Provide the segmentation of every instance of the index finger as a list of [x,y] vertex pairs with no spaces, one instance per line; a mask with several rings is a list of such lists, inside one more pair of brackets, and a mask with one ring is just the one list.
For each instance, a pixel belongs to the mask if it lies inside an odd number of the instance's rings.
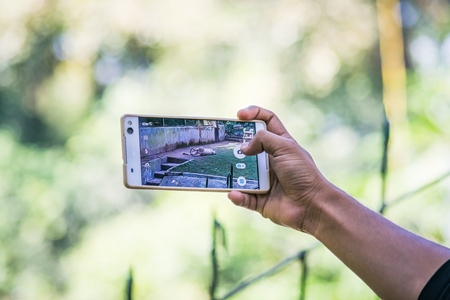
[[260,120],[264,121],[267,125],[267,130],[276,134],[288,138],[292,138],[282,123],[276,115],[272,111],[256,106],[249,106],[249,107],[242,109],[238,111],[237,115],[240,120]]

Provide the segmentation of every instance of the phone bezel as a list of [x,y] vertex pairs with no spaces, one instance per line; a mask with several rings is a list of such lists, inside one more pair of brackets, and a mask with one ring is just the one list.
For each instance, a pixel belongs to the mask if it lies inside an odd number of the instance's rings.
[[[207,191],[216,192],[228,192],[234,190],[241,191],[247,193],[259,194],[266,193],[270,188],[269,161],[267,154],[263,152],[257,155],[259,185],[260,189],[256,190],[233,188],[210,188],[159,186],[142,185],[141,178],[141,159],[138,117],[163,118],[192,119],[222,121],[233,121],[244,122],[242,120],[227,118],[203,117],[181,116],[157,115],[126,114],[121,117],[121,133],[122,147],[123,169],[123,180],[124,184],[127,188],[134,189],[167,190]],[[260,120],[249,120],[249,122],[255,122],[256,133],[260,130],[266,130],[266,123]],[[128,128],[133,128],[133,134],[128,133]]]

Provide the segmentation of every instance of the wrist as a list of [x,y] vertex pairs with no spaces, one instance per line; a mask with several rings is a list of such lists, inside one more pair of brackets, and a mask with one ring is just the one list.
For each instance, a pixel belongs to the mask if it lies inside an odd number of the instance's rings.
[[303,217],[299,219],[300,223],[296,229],[303,232],[307,233],[313,236],[317,237],[318,231],[324,221],[327,217],[326,214],[329,210],[327,208],[330,204],[329,202],[339,196],[342,191],[340,190],[324,178],[322,178],[312,190],[309,194],[307,199],[303,200],[305,203],[303,211]]
[[355,227],[363,226],[368,219],[378,215],[378,214],[368,209],[345,192],[330,183],[330,184],[327,188],[323,190],[320,202],[320,215],[313,225],[315,225],[314,230],[311,234],[320,241],[329,240],[331,236],[340,235],[344,235],[353,231]]

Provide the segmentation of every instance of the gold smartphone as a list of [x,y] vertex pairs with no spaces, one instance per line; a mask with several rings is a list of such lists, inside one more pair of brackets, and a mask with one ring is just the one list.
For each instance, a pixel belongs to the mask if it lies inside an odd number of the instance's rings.
[[259,120],[245,121],[233,119],[223,119],[204,117],[189,117],[127,114],[122,116],[121,122],[124,184],[127,188],[137,189],[185,190],[204,191],[223,191],[238,190],[249,193],[266,193],[270,188],[268,155],[264,152],[254,156],[246,156],[241,152],[240,147],[243,143],[249,142],[259,130],[266,130],[266,124]]

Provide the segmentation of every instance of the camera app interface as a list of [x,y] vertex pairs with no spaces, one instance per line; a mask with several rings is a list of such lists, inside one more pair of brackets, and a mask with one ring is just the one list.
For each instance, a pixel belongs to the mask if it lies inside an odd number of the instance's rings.
[[139,133],[141,157],[142,185],[187,187],[198,188],[224,188],[247,189],[259,189],[257,157],[244,155],[240,149],[242,143],[251,141],[256,131],[254,122],[224,121],[193,119],[163,118],[157,118],[139,117]]

